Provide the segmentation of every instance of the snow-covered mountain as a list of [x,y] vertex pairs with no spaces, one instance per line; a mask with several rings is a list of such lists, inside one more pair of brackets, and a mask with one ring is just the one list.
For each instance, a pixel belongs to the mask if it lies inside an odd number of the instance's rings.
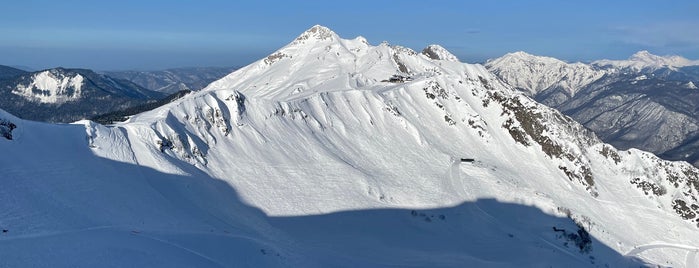
[[567,63],[551,57],[537,56],[520,51],[520,52],[509,53],[499,58],[488,61],[485,66],[504,81],[531,96],[536,96],[540,94],[546,94],[553,97],[545,99],[555,105],[571,97],[581,88],[586,85],[599,79],[608,72],[584,63]]
[[85,121],[69,125],[52,125],[22,120],[0,111],[8,137],[0,141],[0,171],[4,183],[0,190],[0,229],[0,263],[6,266],[201,266],[384,267],[388,266],[491,267],[634,267],[653,264],[695,268],[697,262],[699,171],[685,162],[668,162],[640,150],[618,151],[561,113],[538,103],[501,82],[481,65],[462,64],[443,53],[418,53],[410,49],[385,43],[373,47],[364,38],[344,39],[325,27],[314,26],[274,53],[176,101],[109,127]]
[[661,56],[656,55],[644,50],[645,51],[640,51],[634,54],[627,60],[599,60],[591,63],[595,65],[608,68],[613,68],[621,70],[628,69],[632,71],[640,71],[644,70],[648,71],[652,71],[663,68],[667,68],[675,70],[678,67],[693,66],[699,65],[699,60],[689,60],[683,57],[675,55]]
[[189,90],[194,91],[202,89],[212,82],[219,79],[233,71],[236,68],[218,67],[194,67],[190,68],[177,68],[159,71],[114,71],[106,72],[108,76],[127,80],[146,88],[169,94],[184,90]]
[[0,81],[0,108],[26,119],[51,122],[71,122],[116,110],[122,109],[162,98],[165,94],[146,89],[128,81],[98,74],[90,70],[82,69],[55,68],[31,73],[23,73]]
[[626,61],[597,61],[591,64],[575,63],[570,64],[553,58],[534,56],[519,52],[506,55],[490,61],[485,65],[502,80],[531,96],[540,102],[558,109],[591,129],[605,141],[623,149],[636,148],[647,150],[672,160],[685,160],[699,166],[699,154],[694,153],[699,147],[694,141],[699,139],[699,114],[695,108],[699,103],[699,93],[694,90],[699,79],[699,66],[690,66],[696,62],[676,56],[659,57],[642,50]]

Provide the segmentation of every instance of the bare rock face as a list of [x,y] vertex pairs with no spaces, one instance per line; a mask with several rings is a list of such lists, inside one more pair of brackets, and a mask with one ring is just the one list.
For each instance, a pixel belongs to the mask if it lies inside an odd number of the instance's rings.
[[0,135],[8,140],[12,140],[13,139],[12,132],[17,126],[13,123],[6,119],[4,119],[0,118]]

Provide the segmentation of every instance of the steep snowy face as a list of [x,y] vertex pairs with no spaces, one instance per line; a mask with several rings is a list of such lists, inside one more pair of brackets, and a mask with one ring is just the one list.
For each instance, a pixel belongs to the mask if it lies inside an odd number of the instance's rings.
[[654,55],[647,51],[643,50],[634,54],[626,60],[599,60],[592,63],[595,65],[606,68],[629,69],[636,71],[645,70],[650,70],[650,71],[662,68],[669,68],[674,69],[677,67],[681,67],[699,65],[699,60],[689,60],[683,57],[675,55],[662,56]]
[[574,95],[581,87],[590,83],[600,78],[607,73],[607,72],[582,63],[567,63],[551,57],[536,56],[523,52],[516,52],[514,53],[509,53],[499,58],[490,60],[486,63],[486,67],[507,83],[525,92],[530,96],[534,96],[542,92],[555,89],[562,90],[569,96]]
[[81,90],[84,78],[79,73],[69,77],[58,69],[52,69],[35,74],[26,84],[19,84],[12,91],[12,93],[23,97],[28,100],[43,103],[59,104],[80,99],[81,95]]

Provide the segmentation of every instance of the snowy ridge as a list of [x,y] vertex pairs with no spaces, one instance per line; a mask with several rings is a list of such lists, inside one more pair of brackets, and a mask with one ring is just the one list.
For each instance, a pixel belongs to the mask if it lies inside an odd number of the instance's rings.
[[673,69],[680,67],[699,65],[699,60],[690,60],[680,56],[674,55],[662,56],[654,55],[647,51],[643,50],[634,54],[626,60],[601,60],[595,61],[591,64],[608,68],[624,69],[628,68],[637,71],[647,69],[654,70],[666,67]]
[[[22,137],[12,141],[0,141],[2,148],[36,151],[49,160],[64,160],[60,152],[75,145],[82,149],[72,154],[88,164],[81,174],[97,174],[94,170],[109,170],[109,164],[122,163],[128,176],[120,181],[121,173],[78,180],[68,170],[49,168],[40,170],[65,172],[51,189],[75,189],[70,183],[80,183],[78,193],[65,197],[51,192],[49,200],[24,197],[22,188],[43,183],[21,165],[35,162],[34,155],[0,156],[1,172],[25,179],[0,190],[7,200],[32,200],[31,207],[57,206],[76,215],[62,218],[53,213],[39,214],[27,209],[12,209],[9,218],[0,225],[18,226],[17,234],[31,237],[38,232],[78,229],[130,248],[150,237],[168,246],[149,244],[134,262],[164,253],[176,244],[178,265],[311,266],[476,266],[499,267],[527,266],[616,267],[639,266],[635,260],[687,268],[696,265],[699,172],[687,163],[662,161],[643,151],[619,151],[605,144],[579,124],[515,91],[481,66],[435,59],[407,48],[385,44],[372,46],[362,38],[345,40],[323,26],[315,26],[288,45],[266,57],[223,78],[203,90],[109,128],[87,121],[61,128],[24,121],[16,122]],[[201,245],[216,234],[216,242],[237,251],[225,251]],[[103,206],[123,217],[109,218],[94,208]],[[90,217],[95,224],[86,224],[79,212],[101,215]],[[22,249],[32,250],[40,236],[34,236]],[[66,135],[70,144],[56,142],[53,134]],[[129,192],[126,202],[119,202],[120,191]],[[118,236],[123,229],[132,242]],[[115,189],[103,194],[100,189]]]
[[29,83],[24,85],[21,84],[12,90],[12,93],[18,95],[22,96],[31,101],[37,101],[41,103],[48,103],[59,104],[75,100],[80,99],[81,95],[81,90],[84,78],[79,73],[74,76],[66,76],[61,72],[55,69],[53,70],[47,70],[34,75]]
[[437,60],[444,60],[448,61],[459,62],[459,59],[454,55],[440,45],[432,44],[434,45],[430,45],[424,49],[423,49],[422,53],[432,59]]
[[485,64],[488,69],[497,75],[507,83],[526,92],[530,96],[534,96],[537,94],[550,89],[558,88],[562,89],[570,96],[574,95],[578,89],[600,78],[608,72],[597,69],[582,63],[567,63],[554,58],[541,56],[535,56],[521,51],[519,52],[509,53],[499,58],[490,60]]

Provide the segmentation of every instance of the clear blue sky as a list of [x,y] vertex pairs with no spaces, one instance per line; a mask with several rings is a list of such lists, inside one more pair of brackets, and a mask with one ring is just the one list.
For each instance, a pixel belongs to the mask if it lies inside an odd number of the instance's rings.
[[676,54],[699,60],[699,0],[635,1],[618,0],[558,1],[481,0],[475,1],[406,0],[304,1],[239,1],[195,0],[47,1],[4,1],[0,9],[0,65],[21,65],[39,69],[59,66],[88,68],[100,70],[131,69],[155,69],[190,66],[242,66],[260,58],[283,46],[315,23],[327,26],[344,38],[366,37],[373,45],[385,41],[419,50],[431,43],[441,44],[466,62],[478,62],[510,52],[522,50],[535,54],[551,56],[570,61],[585,61],[603,58],[618,59],[626,58],[636,51],[645,49],[659,55]]

